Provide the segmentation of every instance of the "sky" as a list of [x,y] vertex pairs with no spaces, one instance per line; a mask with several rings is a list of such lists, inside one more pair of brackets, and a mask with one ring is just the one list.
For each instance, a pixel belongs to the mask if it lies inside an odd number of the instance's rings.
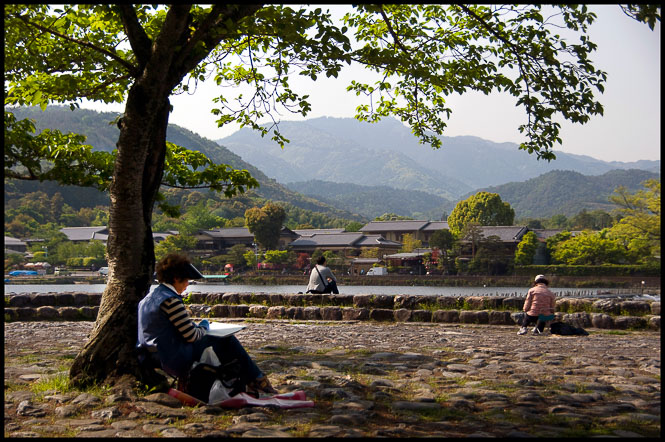
[[[595,67],[608,73],[604,94],[595,95],[604,107],[604,116],[593,116],[591,121],[583,125],[575,124],[560,119],[562,144],[555,144],[554,151],[589,156],[600,160],[630,162],[641,160],[660,160],[661,126],[660,88],[661,84],[661,24],[657,24],[655,30],[626,16],[617,5],[595,5],[588,7],[599,16],[589,30],[590,39],[599,46],[590,57]],[[515,99],[507,94],[494,93],[487,96],[479,93],[467,93],[462,96],[457,95],[446,98],[452,112],[444,136],[472,135],[492,141],[521,143],[524,139],[516,128],[525,121],[525,113],[515,106]],[[361,68],[352,68],[345,71],[336,79],[319,78],[315,83],[303,81],[302,86],[291,80],[291,84],[297,92],[309,94],[312,111],[304,118],[297,114],[283,112],[276,117],[284,122],[323,117],[353,118],[356,105],[365,102],[345,90],[350,81],[365,75]],[[233,134],[238,128],[233,126],[217,127],[216,117],[209,112],[215,106],[211,99],[220,93],[212,81],[200,84],[195,94],[171,96],[171,103],[174,108],[169,123],[184,127],[208,139],[217,140]],[[124,106],[84,103],[80,107],[106,111],[122,112]],[[333,5],[329,9],[341,11],[345,5]]]

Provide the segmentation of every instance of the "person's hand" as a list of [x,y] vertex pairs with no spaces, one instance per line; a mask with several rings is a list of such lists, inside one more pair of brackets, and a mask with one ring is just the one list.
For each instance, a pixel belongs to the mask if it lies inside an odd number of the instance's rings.
[[207,330],[209,330],[209,324],[208,320],[204,319],[199,323],[199,327],[201,327]]

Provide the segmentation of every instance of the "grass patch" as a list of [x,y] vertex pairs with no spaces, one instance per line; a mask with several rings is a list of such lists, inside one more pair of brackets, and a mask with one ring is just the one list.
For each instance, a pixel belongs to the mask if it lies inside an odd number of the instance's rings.
[[[12,361],[11,366],[30,365],[35,364],[43,360],[42,356],[36,353],[32,350],[23,350],[24,354],[19,355],[15,357]],[[5,364],[9,365],[6,360]]]
[[487,388],[491,389],[496,392],[510,394],[522,389],[523,387],[514,383],[498,382],[500,383],[488,383]]
[[295,352],[293,351],[291,346],[288,346],[284,344],[270,344],[260,348],[263,350],[267,350],[284,355],[293,354],[299,353],[300,352]]
[[398,414],[416,417],[425,422],[436,422],[450,420],[457,420],[462,421],[467,420],[469,416],[468,412],[457,409],[450,408],[441,406],[443,407],[433,409],[428,409],[417,411],[398,410]]
[[441,309],[438,305],[434,304],[421,302],[416,305],[416,309],[429,311],[432,313],[436,312],[436,311]]
[[347,355],[366,356],[368,356],[374,353],[376,351],[365,348],[358,348],[356,349],[348,349],[347,351]]
[[12,382],[11,380],[6,380],[4,386],[5,397],[8,393],[12,393],[18,391],[22,391],[26,389],[26,388],[25,384],[21,383]]
[[479,415],[484,422],[495,424],[499,423],[500,424],[511,423],[515,425],[523,424],[525,423],[525,419],[517,413],[511,410],[507,407],[503,409],[497,409],[497,408],[485,410],[477,414]]
[[[574,416],[566,416],[554,414],[543,416],[543,422],[552,426],[561,427],[562,431],[557,437],[591,437],[612,435],[613,430],[612,426],[603,425],[593,420],[592,421],[582,420]],[[640,431],[630,430],[640,434],[644,433],[643,429]],[[626,430],[626,427],[620,428]]]
[[45,375],[31,385],[30,390],[37,395],[42,395],[48,391],[55,391],[59,393],[66,393],[75,390],[73,386],[70,384],[68,372],[59,372],[53,375]]
[[632,312],[622,309],[621,308],[619,316],[623,316],[642,317],[648,316],[652,313],[649,311]]
[[597,334],[616,335],[628,335],[632,333],[630,331],[622,330],[601,330],[599,331],[590,331],[590,334]]
[[630,419],[632,420],[619,423],[603,426],[603,430],[615,431],[617,430],[628,431],[650,438],[659,438],[661,435],[660,428],[660,424],[648,421],[636,419]]
[[62,439],[76,438],[80,430],[76,428],[72,428],[68,427],[63,431],[53,432],[41,427],[41,425],[37,425],[31,428],[36,432],[40,434],[40,438],[64,438]]
[[299,438],[304,438],[308,436],[311,430],[312,426],[312,422],[307,422],[303,423],[299,422],[292,426],[294,427],[288,430],[290,434],[294,437]]

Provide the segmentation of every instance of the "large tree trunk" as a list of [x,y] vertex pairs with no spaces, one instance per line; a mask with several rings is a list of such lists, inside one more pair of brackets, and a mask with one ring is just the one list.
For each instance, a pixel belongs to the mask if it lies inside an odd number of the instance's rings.
[[129,92],[125,113],[120,124],[121,128],[113,180],[110,190],[111,199],[107,248],[109,274],[96,322],[87,343],[77,356],[70,370],[70,378],[75,384],[84,385],[95,382],[110,381],[127,374],[141,379],[141,375],[134,346],[137,339],[137,304],[148,291],[153,280],[154,264],[154,246],[151,227],[152,212],[157,192],[162,178],[166,148],[166,133],[170,108],[168,93],[138,81]]
[[[163,173],[166,150],[166,134],[170,109],[169,97],[173,89],[227,34],[226,26],[222,24],[229,20],[236,21],[256,12],[262,5],[215,5],[208,16],[200,20],[198,31],[190,35],[192,18],[189,5],[176,4],[168,8],[162,30],[154,39],[150,39],[141,26],[132,7],[126,4],[118,6],[131,45],[137,60],[135,75],[136,81],[128,93],[126,109],[120,124],[121,130],[117,146],[118,150],[110,192],[111,199],[107,253],[109,264],[108,280],[95,325],[88,341],[76,358],[70,370],[70,378],[75,383],[84,385],[93,382],[110,381],[126,374],[141,378],[136,352],[138,303],[147,292],[153,279],[154,263],[154,247],[151,226],[152,211]],[[155,373],[151,369],[148,376]]]
[[[107,244],[109,274],[96,322],[88,341],[76,357],[70,370],[70,378],[73,383],[81,385],[106,381],[110,383],[124,375],[142,378],[136,354],[138,303],[147,293],[153,280],[154,262],[154,246],[151,227],[152,211],[163,174],[166,149],[166,134],[170,109],[169,97],[173,89],[190,69],[177,66],[178,47],[186,41],[189,31],[188,24],[191,18],[188,5],[176,5],[168,9],[162,33],[152,41],[143,32],[132,9],[120,10],[140,65],[135,82],[128,94],[125,112],[119,124],[120,134],[117,146],[118,150],[110,192],[109,234]],[[155,373],[150,369],[148,376]]]

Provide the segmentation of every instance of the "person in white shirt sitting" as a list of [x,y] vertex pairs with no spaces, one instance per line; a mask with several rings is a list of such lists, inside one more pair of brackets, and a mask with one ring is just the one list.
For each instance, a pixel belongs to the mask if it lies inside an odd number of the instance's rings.
[[309,282],[306,293],[325,294],[333,293],[334,294],[340,294],[337,285],[337,281],[331,270],[324,265],[326,260],[324,256],[320,256],[317,260],[317,264],[311,269]]

